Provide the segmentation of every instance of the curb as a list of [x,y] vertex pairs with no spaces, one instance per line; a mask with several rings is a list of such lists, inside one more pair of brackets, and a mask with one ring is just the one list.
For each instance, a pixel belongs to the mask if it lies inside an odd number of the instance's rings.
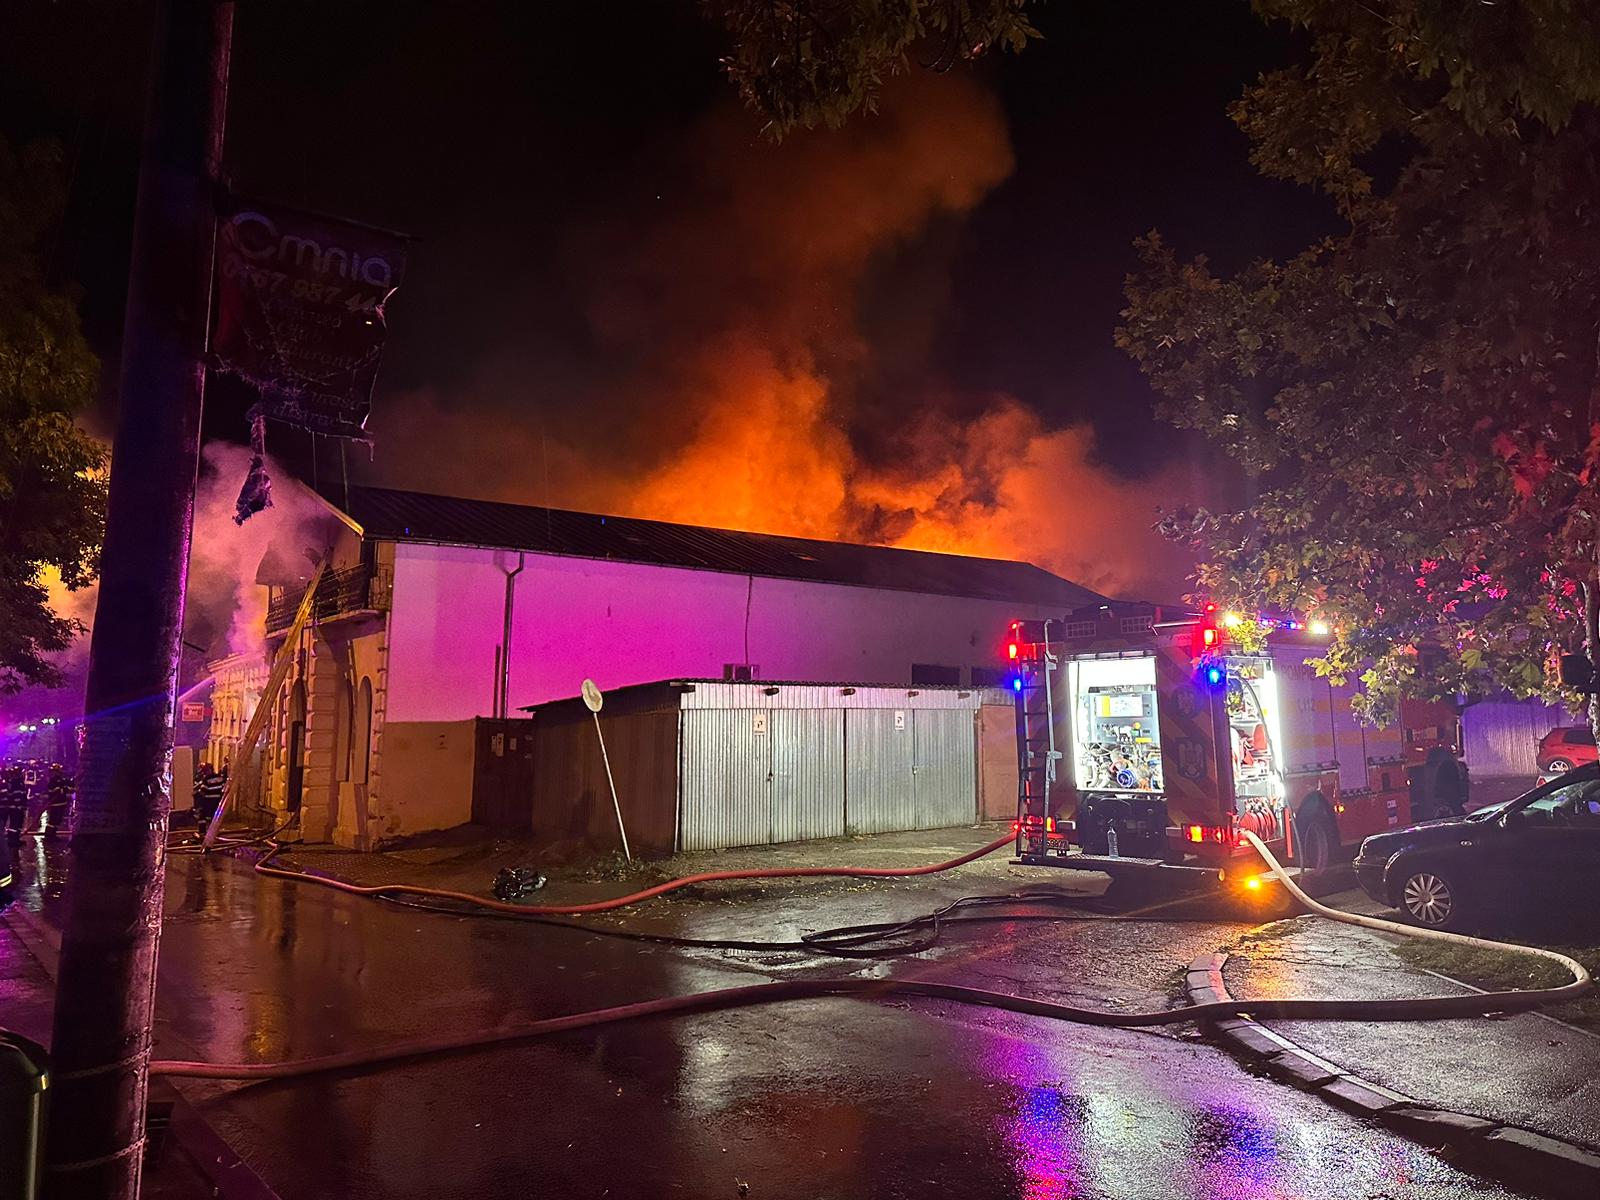
[[[1600,1154],[1588,1147],[1517,1126],[1443,1108],[1374,1083],[1306,1051],[1277,1032],[1245,1017],[1202,1023],[1209,1036],[1245,1063],[1276,1079],[1309,1090],[1336,1107],[1374,1121],[1431,1150],[1443,1152],[1453,1164],[1553,1197],[1591,1200],[1600,1193]],[[1190,964],[1186,979],[1188,995],[1193,1003],[1232,1002],[1221,973],[1228,954],[1219,953],[1200,957]]]
[[37,959],[53,984],[58,973],[60,949],[60,933],[20,902],[13,902],[0,915],[0,921],[4,921],[32,955]]

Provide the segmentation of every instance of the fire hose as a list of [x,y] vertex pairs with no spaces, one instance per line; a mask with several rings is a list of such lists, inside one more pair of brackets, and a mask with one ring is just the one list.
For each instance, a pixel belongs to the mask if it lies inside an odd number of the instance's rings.
[[[815,979],[772,982],[657,999],[506,1025],[498,1029],[467,1031],[382,1047],[277,1063],[214,1063],[156,1059],[149,1067],[153,1076],[252,1081],[297,1078],[328,1072],[376,1069],[427,1057],[648,1018],[708,1012],[794,1000],[842,997],[922,996],[1093,1026],[1139,1028],[1239,1017],[1377,1021],[1423,1020],[1527,1011],[1579,998],[1594,987],[1588,971],[1575,960],[1556,951],[1417,927],[1331,908],[1309,897],[1254,833],[1241,831],[1262,857],[1274,877],[1308,910],[1325,918],[1383,932],[1540,957],[1557,963],[1573,975],[1572,982],[1557,987],[1385,1000],[1298,998],[1217,1001],[1171,1009],[1129,1013],[1087,1009],[954,984],[916,979]],[[950,869],[994,851],[1013,840],[1008,836],[950,862],[910,869],[808,868],[712,873],[690,876],[611,901],[575,906],[519,906],[459,893],[405,885],[358,886],[257,863],[262,873],[327,886],[359,895],[400,894],[466,900],[485,908],[551,913],[594,912],[623,907],[694,883],[728,879],[835,876],[889,877],[926,874]]]

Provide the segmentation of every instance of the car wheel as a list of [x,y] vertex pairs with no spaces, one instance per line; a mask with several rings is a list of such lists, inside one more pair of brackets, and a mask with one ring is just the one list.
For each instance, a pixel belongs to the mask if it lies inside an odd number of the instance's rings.
[[1398,906],[1409,921],[1424,928],[1455,929],[1461,925],[1464,897],[1454,880],[1434,866],[1417,866],[1406,869],[1398,894]]
[[1296,819],[1297,844],[1295,861],[1303,870],[1322,870],[1331,865],[1338,839],[1331,821],[1321,811]]
[[1551,759],[1546,768],[1547,772],[1553,774],[1562,774],[1568,772],[1573,769],[1573,763],[1569,760],[1562,758]]

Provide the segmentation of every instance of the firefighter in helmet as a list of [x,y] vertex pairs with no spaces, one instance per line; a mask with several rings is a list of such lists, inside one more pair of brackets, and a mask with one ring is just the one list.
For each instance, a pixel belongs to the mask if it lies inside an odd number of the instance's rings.
[[45,819],[45,834],[49,837],[57,837],[66,834],[69,815],[74,789],[73,780],[63,765],[52,763],[46,788]]

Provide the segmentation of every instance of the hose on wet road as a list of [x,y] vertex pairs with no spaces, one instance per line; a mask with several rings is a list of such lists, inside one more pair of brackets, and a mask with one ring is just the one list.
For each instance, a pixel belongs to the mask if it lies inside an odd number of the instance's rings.
[[[300,1078],[329,1072],[379,1069],[446,1053],[476,1049],[635,1020],[724,1010],[786,1001],[846,997],[877,999],[892,996],[920,996],[1093,1026],[1139,1028],[1239,1017],[1369,1021],[1429,1020],[1527,1011],[1576,999],[1594,987],[1583,965],[1556,951],[1407,926],[1397,922],[1336,910],[1311,899],[1253,833],[1243,831],[1279,882],[1307,909],[1331,920],[1392,933],[1540,957],[1556,962],[1573,975],[1572,983],[1549,988],[1382,1000],[1304,998],[1219,1001],[1167,1010],[1126,1013],[1082,1008],[943,982],[915,979],[810,979],[773,982],[656,999],[508,1025],[492,1030],[463,1031],[389,1046],[277,1063],[213,1063],[156,1059],[149,1068],[152,1076],[252,1081]],[[804,874],[823,875],[926,874],[975,859],[1012,840],[1008,837],[962,858],[932,867],[883,872],[862,868],[799,868],[769,873],[727,872],[691,877],[619,899],[631,903],[698,881]],[[360,887],[274,868],[267,872],[367,895],[396,892],[393,887]],[[462,896],[407,886],[402,894]],[[573,911],[573,907],[542,906],[548,911]],[[499,904],[468,897],[488,907]],[[577,905],[578,911],[602,911]],[[530,906],[503,906],[529,911]]]
[[933,948],[948,928],[963,924],[1083,920],[1135,921],[1146,913],[1168,905],[1160,904],[1128,914],[1110,915],[1077,911],[974,913],[965,910],[995,906],[1042,905],[1081,908],[1086,896],[1052,890],[971,895],[956,899],[942,908],[901,920],[854,924],[804,933],[791,940],[723,938],[697,938],[600,925],[583,921],[513,912],[486,911],[408,896],[385,896],[380,898],[400,906],[444,915],[511,920],[574,931],[582,934],[691,949],[763,952],[804,952],[840,958],[888,958],[920,953]]
[[948,871],[986,856],[1014,843],[1014,835],[1009,833],[981,847],[945,862],[910,868],[827,867],[776,868],[697,873],[669,881],[626,895],[602,901],[569,905],[525,905],[496,900],[464,892],[402,884],[359,885],[271,865],[271,861],[284,847],[277,844],[253,866],[258,874],[316,884],[353,894],[379,897],[412,896],[446,900],[483,910],[546,916],[591,914],[625,908],[684,888],[712,882],[790,878],[898,878],[922,876]]

